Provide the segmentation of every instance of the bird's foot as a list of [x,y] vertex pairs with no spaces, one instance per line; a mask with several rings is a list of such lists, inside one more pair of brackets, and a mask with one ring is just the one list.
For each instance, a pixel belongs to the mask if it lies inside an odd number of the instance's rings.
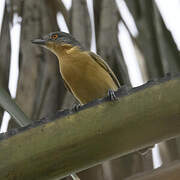
[[111,101],[115,101],[118,100],[118,97],[116,96],[114,91],[110,89],[109,91],[108,89],[108,97],[109,97]]
[[141,156],[145,156],[150,152],[153,150],[151,149],[155,147],[154,146],[155,145],[150,146],[146,148],[139,150],[138,152]]
[[80,109],[81,105],[79,104],[74,104],[72,110],[74,112],[76,112]]

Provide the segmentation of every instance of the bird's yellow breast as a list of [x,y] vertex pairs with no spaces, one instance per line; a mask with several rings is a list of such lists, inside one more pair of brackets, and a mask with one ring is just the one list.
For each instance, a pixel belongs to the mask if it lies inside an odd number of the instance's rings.
[[84,104],[95,99],[103,97],[107,95],[109,89],[110,90],[117,90],[118,88],[108,72],[95,61],[87,52],[83,52],[79,50],[75,49],[73,51],[73,49],[68,52],[62,56],[59,56],[60,71],[63,78],[67,85],[70,89],[74,96],[79,100],[81,104]]

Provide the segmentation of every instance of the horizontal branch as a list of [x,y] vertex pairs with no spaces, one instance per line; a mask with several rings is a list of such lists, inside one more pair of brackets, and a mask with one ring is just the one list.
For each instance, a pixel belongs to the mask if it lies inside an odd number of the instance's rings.
[[66,176],[72,173],[80,171],[103,162],[103,161],[119,157],[148,146],[180,135],[180,76],[169,80],[163,80],[160,82],[151,82],[143,86],[128,91],[121,89],[115,94],[121,96],[119,100],[115,102],[110,102],[103,100],[95,102],[96,106],[87,105],[89,108],[82,107],[83,110],[70,115],[68,110],[56,114],[56,118],[45,119],[35,122],[27,127],[12,131],[0,136],[0,179],[4,179],[8,180],[15,179],[24,179],[28,180],[33,179],[41,179],[45,180],[47,179]]
[[125,180],[179,180],[180,178],[180,161],[178,160],[167,164],[166,165],[161,167],[154,170],[148,171],[149,172],[140,173],[134,176],[128,178]]

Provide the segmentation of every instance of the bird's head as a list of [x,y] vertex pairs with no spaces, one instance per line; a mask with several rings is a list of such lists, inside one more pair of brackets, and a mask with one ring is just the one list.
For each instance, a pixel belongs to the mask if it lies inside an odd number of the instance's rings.
[[47,35],[46,35],[41,38],[32,40],[32,43],[37,44],[44,47],[48,49],[57,55],[60,51],[64,50],[68,50],[74,47],[78,47],[79,49],[83,49],[83,47],[81,45],[71,34],[63,32],[52,32]]

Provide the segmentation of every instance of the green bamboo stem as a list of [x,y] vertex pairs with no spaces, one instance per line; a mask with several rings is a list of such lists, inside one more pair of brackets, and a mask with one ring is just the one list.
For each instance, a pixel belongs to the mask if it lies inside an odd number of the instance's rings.
[[21,127],[23,127],[31,123],[31,121],[18,106],[11,98],[9,95],[4,89],[0,88],[0,106],[9,113]]
[[[58,177],[64,177],[71,174],[96,165],[108,160],[116,158],[149,146],[158,142],[172,138],[180,135],[180,77],[162,83],[137,90],[132,93],[132,90],[128,95],[121,97],[117,102],[105,102],[93,107],[81,111],[77,113],[53,120],[47,123],[37,123],[26,129],[21,128],[17,134],[13,136],[6,134],[0,137],[0,179],[13,180],[11,179],[41,180],[52,179]],[[14,133],[10,130],[10,134]]]

